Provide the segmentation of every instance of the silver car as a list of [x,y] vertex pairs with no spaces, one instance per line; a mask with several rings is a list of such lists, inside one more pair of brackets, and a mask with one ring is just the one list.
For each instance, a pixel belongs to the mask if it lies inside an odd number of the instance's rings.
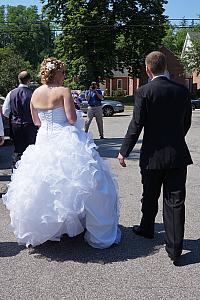
[[[118,101],[110,100],[105,100],[101,101],[102,104],[103,114],[105,117],[109,117],[116,113],[124,112],[124,104]],[[80,106],[81,110],[85,113],[87,113],[88,107],[88,101],[84,100],[83,100]]]

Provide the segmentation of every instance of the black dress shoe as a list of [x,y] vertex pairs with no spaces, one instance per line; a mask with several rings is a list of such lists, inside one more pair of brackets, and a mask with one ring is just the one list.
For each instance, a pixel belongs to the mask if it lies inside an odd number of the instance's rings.
[[180,256],[173,256],[168,253],[168,256],[171,260],[174,266],[179,266],[180,264]]
[[142,231],[139,225],[134,225],[132,229],[135,234],[141,236],[145,238],[152,239],[154,238],[154,235],[153,234],[149,234]]
[[179,260],[181,255],[179,255],[175,256],[169,253],[168,254],[169,259],[170,258],[173,263],[177,263]]

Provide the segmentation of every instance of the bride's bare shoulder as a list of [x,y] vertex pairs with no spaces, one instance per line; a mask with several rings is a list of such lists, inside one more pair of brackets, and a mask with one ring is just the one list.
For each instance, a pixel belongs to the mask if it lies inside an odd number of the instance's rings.
[[61,87],[61,90],[63,94],[67,95],[71,95],[71,89],[67,87]]
[[62,86],[58,87],[61,89],[59,90],[66,91],[71,91],[70,88]]
[[40,86],[34,90],[33,95],[36,95],[45,89],[46,89],[46,86],[44,85],[42,85]]
[[34,90],[33,95],[32,93],[31,102],[34,103],[36,102],[34,101],[38,101],[38,98],[39,100],[42,96],[44,91],[45,91],[45,88],[43,85]]

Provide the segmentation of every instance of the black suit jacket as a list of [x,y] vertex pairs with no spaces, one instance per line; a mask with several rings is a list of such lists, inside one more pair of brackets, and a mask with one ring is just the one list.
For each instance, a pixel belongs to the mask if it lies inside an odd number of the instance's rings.
[[136,143],[144,126],[144,132],[142,145],[140,153],[140,167],[147,169],[160,169],[183,168],[192,163],[191,157],[185,141],[185,137],[191,125],[191,114],[192,116],[191,102],[188,89],[182,85],[176,83],[163,76],[161,76],[154,79],[149,83],[139,88],[134,94],[135,102],[133,116],[122,144],[120,152],[124,157],[128,157]]

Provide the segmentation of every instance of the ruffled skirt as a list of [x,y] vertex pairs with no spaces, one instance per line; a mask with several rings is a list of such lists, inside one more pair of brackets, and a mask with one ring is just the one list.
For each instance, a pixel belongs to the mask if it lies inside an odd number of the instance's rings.
[[85,236],[85,240],[92,246],[96,248],[106,248],[120,241],[120,231],[118,227],[118,204],[117,185],[107,165],[95,149],[95,145],[90,135],[75,126],[69,126],[64,127],[59,130],[50,132],[42,128],[38,132],[36,144],[28,147],[22,157],[18,167],[14,172],[7,193],[3,198],[4,203],[10,212],[11,226],[19,244],[36,246],[43,243],[48,240],[58,241],[64,233],[72,237],[81,233],[86,229]]

